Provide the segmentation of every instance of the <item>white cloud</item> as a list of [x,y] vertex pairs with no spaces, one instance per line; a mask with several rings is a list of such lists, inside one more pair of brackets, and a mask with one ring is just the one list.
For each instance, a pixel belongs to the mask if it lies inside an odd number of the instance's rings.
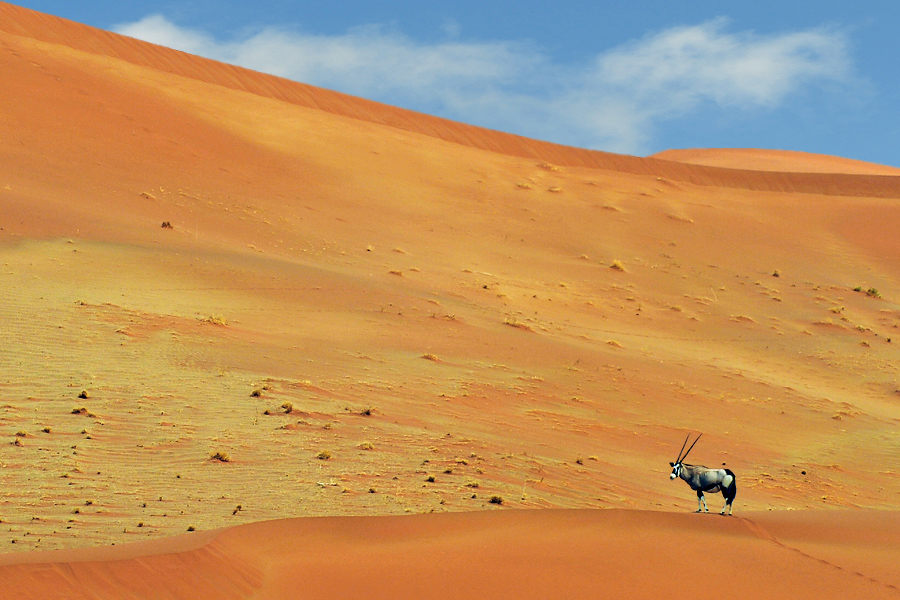
[[580,65],[560,65],[531,45],[508,41],[475,42],[467,41],[418,42],[396,31],[375,25],[354,28],[335,36],[315,35],[268,28],[236,40],[220,41],[202,31],[177,26],[158,14],[116,28],[117,32],[151,42],[284,77],[454,119],[557,142],[621,152],[640,153],[646,148],[658,123],[686,115],[711,104],[731,111],[752,108],[775,109],[794,93],[828,81],[848,82],[851,70],[846,39],[840,32],[817,29],[771,35],[726,32],[726,19],[667,29],[603,52]]

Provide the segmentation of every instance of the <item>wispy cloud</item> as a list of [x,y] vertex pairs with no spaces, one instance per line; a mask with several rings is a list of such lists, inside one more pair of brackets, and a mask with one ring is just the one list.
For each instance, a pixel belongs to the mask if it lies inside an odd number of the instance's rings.
[[839,31],[823,28],[769,35],[728,31],[728,20],[718,18],[701,24],[667,29],[602,52],[578,65],[561,65],[534,46],[514,41],[461,42],[459,27],[454,23],[449,41],[421,43],[395,30],[376,25],[353,28],[341,35],[325,36],[268,28],[234,40],[219,40],[205,32],[176,25],[163,16],[155,15],[115,28],[119,33],[173,48],[319,86],[472,123],[557,142],[621,152],[640,153],[648,147],[658,123],[688,115],[712,104],[725,110],[776,109],[792,95],[826,83],[849,83],[852,69],[846,37]]

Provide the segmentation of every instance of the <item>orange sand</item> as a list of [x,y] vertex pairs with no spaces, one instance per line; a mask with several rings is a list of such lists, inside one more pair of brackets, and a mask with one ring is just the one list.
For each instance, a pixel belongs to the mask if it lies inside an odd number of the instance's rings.
[[[644,159],[564,147],[454,123],[209,61],[0,3],[0,323],[0,430],[3,489],[0,548],[8,551],[0,578],[41,592],[123,597],[116,585],[136,585],[135,597],[188,597],[199,588],[216,597],[287,597],[314,574],[319,598],[359,585],[369,595],[454,597],[478,587],[493,595],[596,596],[597,582],[642,597],[679,597],[672,569],[695,568],[764,598],[760,582],[802,595],[854,596],[894,594],[896,551],[878,537],[897,530],[900,441],[900,235],[900,180],[895,169],[816,155],[760,151],[673,151]],[[729,467],[739,476],[734,520],[690,515],[697,502],[685,483],[668,481],[668,466],[688,431],[705,433],[690,460]],[[144,540],[157,545],[122,548],[123,543]]]

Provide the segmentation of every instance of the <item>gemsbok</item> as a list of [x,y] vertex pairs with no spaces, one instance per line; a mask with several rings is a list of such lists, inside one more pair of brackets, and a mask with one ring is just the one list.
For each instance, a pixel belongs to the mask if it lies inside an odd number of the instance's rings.
[[703,433],[700,433],[683,457],[681,454],[690,438],[689,433],[676,461],[669,464],[673,467],[670,477],[670,481],[680,477],[698,494],[698,513],[704,509],[708,513],[708,507],[703,493],[708,492],[715,493],[721,491],[725,499],[725,504],[720,514],[724,515],[727,508],[729,517],[733,510],[733,502],[736,496],[736,478],[733,472],[727,468],[717,469],[711,469],[704,466],[687,464],[683,462]]

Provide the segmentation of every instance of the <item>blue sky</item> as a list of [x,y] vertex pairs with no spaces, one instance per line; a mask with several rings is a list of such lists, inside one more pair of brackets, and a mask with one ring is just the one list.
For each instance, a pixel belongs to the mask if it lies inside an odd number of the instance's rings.
[[96,1],[20,0],[19,5],[246,67],[452,119],[570,145],[642,155],[670,148],[713,147],[757,147],[825,153],[900,167],[900,79],[896,65],[900,59],[900,3],[895,0],[821,1],[792,0],[741,2],[698,0],[655,0],[562,2],[458,0],[454,2],[332,0],[328,2],[201,0]]

